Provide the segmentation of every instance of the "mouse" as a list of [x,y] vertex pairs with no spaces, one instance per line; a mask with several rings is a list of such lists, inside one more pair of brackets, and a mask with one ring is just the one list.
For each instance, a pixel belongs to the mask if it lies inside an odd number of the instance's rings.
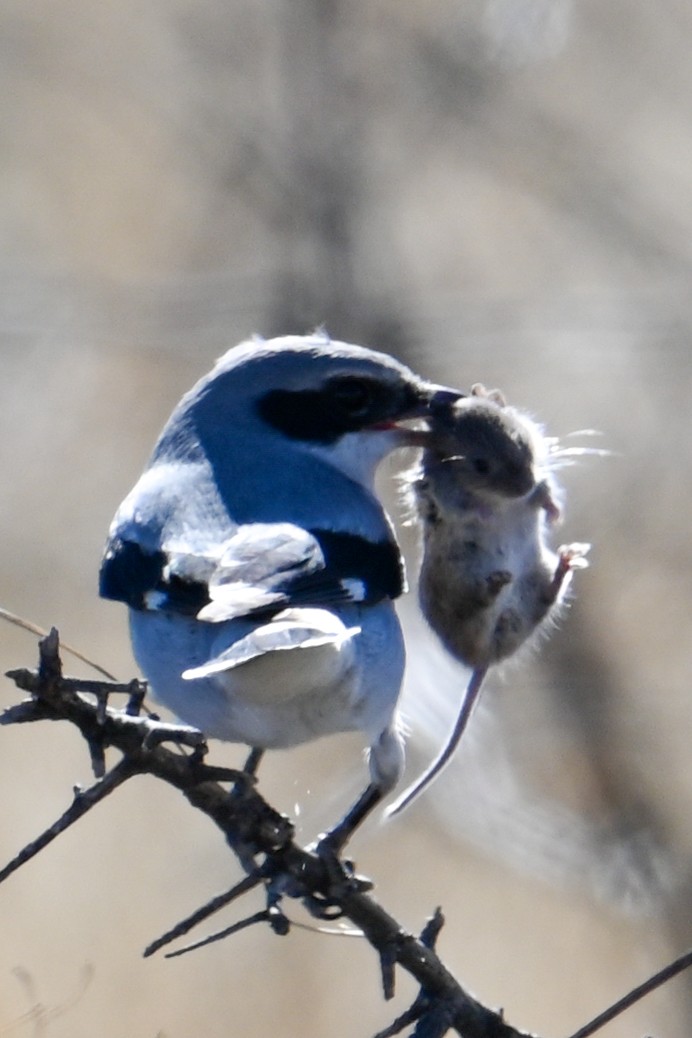
[[588,543],[572,543],[553,549],[550,545],[552,532],[562,516],[562,491],[555,477],[555,460],[561,454],[556,439],[547,437],[540,425],[522,411],[508,405],[502,392],[476,384],[468,397],[444,403],[433,412],[421,457],[408,479],[408,496],[422,528],[422,559],[417,587],[423,616],[448,652],[473,671],[458,716],[444,749],[418,780],[389,808],[387,815],[397,814],[424,790],[449,762],[467,724],[489,668],[514,654],[518,649],[558,616],[574,571],[587,566]]

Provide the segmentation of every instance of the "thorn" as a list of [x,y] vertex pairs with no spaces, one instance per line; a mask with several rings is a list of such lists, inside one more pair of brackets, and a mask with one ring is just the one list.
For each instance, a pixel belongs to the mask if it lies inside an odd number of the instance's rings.
[[423,945],[431,950],[435,948],[437,939],[445,923],[445,919],[440,907],[437,906],[432,916],[426,923],[420,935],[420,940]]
[[92,771],[95,778],[99,780],[103,778],[106,774],[105,751],[104,745],[101,739],[97,737],[87,739],[87,743],[90,756]]
[[148,689],[147,682],[138,679],[134,679],[129,683],[128,700],[124,711],[130,716],[138,717],[140,715]]
[[253,889],[263,881],[263,874],[259,872],[246,877],[227,891],[215,897],[149,944],[144,950],[143,957],[149,957],[173,940],[186,934],[195,926],[239,897]]
[[135,773],[131,763],[123,759],[100,780],[87,789],[76,792],[72,804],[56,821],[37,838],[25,846],[4,868],[0,869],[0,883],[20,867],[30,860],[59,835],[77,821],[89,810]]
[[166,953],[165,958],[169,959],[181,956],[210,944],[221,940],[255,924],[262,922],[268,922],[268,910],[264,909],[232,925],[225,929],[184,947],[178,950]]
[[397,950],[395,944],[390,943],[379,949],[379,955],[383,992],[385,1000],[390,1000],[394,997],[395,991],[395,969],[397,958]]

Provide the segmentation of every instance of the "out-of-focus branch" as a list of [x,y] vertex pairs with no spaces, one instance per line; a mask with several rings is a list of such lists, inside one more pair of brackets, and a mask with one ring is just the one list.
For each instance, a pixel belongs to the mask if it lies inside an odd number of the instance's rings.
[[[56,629],[39,642],[40,658],[38,670],[15,669],[7,675],[32,697],[6,711],[0,718],[2,725],[64,719],[77,727],[89,745],[92,760],[111,746],[122,753],[122,760],[86,791],[77,790],[72,806],[43,834],[31,843],[0,873],[1,880],[34,856],[58,835],[130,777],[140,774],[150,774],[179,789],[193,806],[202,811],[221,829],[249,876],[231,896],[214,899],[219,905],[261,884],[266,890],[268,910],[257,913],[250,919],[267,921],[277,933],[286,933],[290,924],[279,908],[282,897],[300,898],[313,914],[347,917],[358,927],[379,956],[386,998],[393,995],[395,965],[409,972],[420,984],[420,993],[409,1012],[386,1033],[398,1033],[407,1023],[416,1021],[416,1035],[433,1037],[453,1030],[467,1038],[530,1038],[468,995],[440,960],[433,946],[443,920],[438,913],[419,938],[407,932],[367,892],[371,884],[355,876],[349,863],[325,860],[294,843],[292,822],[276,811],[258,794],[252,774],[211,767],[204,763],[206,747],[202,734],[185,726],[168,725],[107,706],[110,692],[134,692],[134,687],[82,681],[63,677]],[[149,947],[149,953],[168,941],[167,936]],[[202,910],[194,916],[200,918],[211,913]],[[177,743],[177,749],[170,749],[164,742]],[[230,791],[220,783],[231,782]]]

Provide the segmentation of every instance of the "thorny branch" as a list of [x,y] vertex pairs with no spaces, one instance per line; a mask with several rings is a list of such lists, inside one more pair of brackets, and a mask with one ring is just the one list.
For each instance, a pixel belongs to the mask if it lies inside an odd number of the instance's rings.
[[[355,875],[351,863],[322,857],[295,844],[292,822],[272,808],[255,788],[252,754],[246,771],[211,767],[204,762],[207,749],[202,733],[190,727],[163,724],[154,718],[139,716],[144,690],[140,683],[89,682],[63,677],[56,629],[39,642],[39,670],[17,669],[7,674],[30,697],[0,715],[0,725],[64,719],[77,727],[87,742],[97,780],[88,790],[76,789],[73,803],[51,827],[28,845],[0,871],[0,883],[124,782],[138,774],[151,774],[180,790],[192,806],[204,812],[220,829],[248,875],[233,888],[215,898],[149,945],[144,955],[152,954],[222,907],[256,887],[264,887],[267,907],[206,940],[219,939],[248,925],[265,921],[276,934],[287,934],[291,925],[280,906],[284,897],[299,899],[318,918],[345,917],[357,926],[379,957],[385,998],[393,997],[396,965],[412,975],[421,988],[411,1007],[375,1038],[397,1035],[413,1024],[415,1038],[437,1038],[453,1030],[465,1038],[533,1038],[469,995],[443,964],[434,948],[444,921],[439,908],[418,938],[407,932],[369,893],[373,884]],[[652,987],[649,981],[577,1033],[590,1034]],[[111,771],[105,772],[105,750],[111,746],[123,755]],[[114,693],[128,694],[126,710],[116,710],[107,704]],[[690,954],[678,961],[678,971],[689,964]],[[173,751],[164,742],[177,744]]]

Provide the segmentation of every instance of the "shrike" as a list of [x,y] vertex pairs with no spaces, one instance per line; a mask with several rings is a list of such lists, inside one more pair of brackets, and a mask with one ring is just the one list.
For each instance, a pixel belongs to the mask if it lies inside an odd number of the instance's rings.
[[100,575],[100,595],[128,604],[134,654],[157,699],[209,736],[260,748],[289,747],[327,734],[361,730],[369,742],[370,785],[345,817],[325,838],[337,850],[364,816],[394,787],[403,770],[403,745],[395,711],[404,669],[404,644],[393,602],[404,590],[403,564],[392,526],[374,492],[375,469],[383,457],[396,448],[420,440],[420,434],[397,423],[426,416],[433,402],[462,395],[426,382],[387,355],[317,335],[248,341],[230,350],[180,401],[162,432],[143,475],[118,510],[111,526]]

